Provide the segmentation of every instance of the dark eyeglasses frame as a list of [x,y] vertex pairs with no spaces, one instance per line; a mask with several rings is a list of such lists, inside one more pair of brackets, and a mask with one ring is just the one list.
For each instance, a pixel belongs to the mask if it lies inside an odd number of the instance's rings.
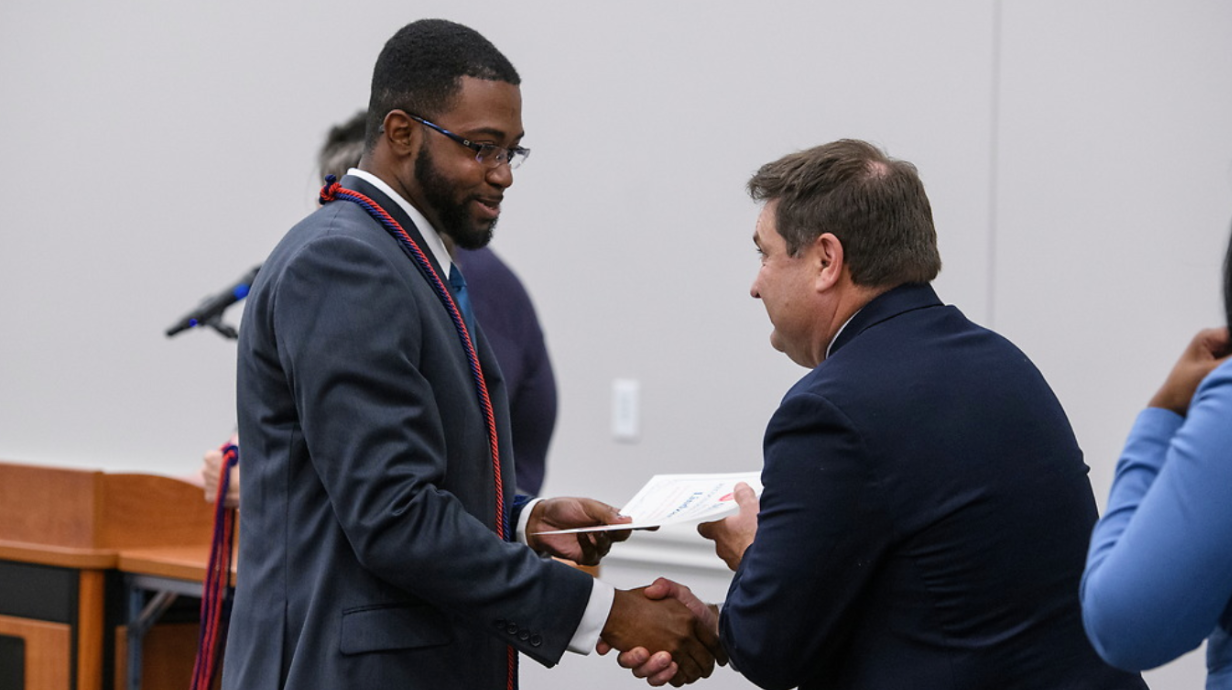
[[456,134],[430,121],[410,113],[406,113],[408,117],[436,131],[457,143],[474,151],[476,155],[476,161],[490,168],[495,168],[503,163],[507,163],[511,169],[517,169],[526,159],[530,153],[530,149],[518,146],[507,148],[488,143],[477,143]]

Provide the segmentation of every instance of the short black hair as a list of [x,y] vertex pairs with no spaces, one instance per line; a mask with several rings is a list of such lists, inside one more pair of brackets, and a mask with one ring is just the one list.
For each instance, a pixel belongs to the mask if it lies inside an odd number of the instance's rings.
[[465,76],[520,85],[520,77],[511,63],[491,42],[469,27],[442,19],[426,19],[411,23],[399,30],[385,45],[376,62],[372,80],[365,141],[368,149],[374,145],[385,117],[392,110],[401,109],[420,117],[432,119],[448,110],[460,89],[460,79]]

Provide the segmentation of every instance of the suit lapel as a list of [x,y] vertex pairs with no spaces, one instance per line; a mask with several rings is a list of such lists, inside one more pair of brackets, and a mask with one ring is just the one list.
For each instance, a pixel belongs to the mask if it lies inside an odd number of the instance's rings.
[[[396,221],[419,247],[430,263],[433,269],[448,289],[447,270],[439,265],[433,252],[428,250],[428,245],[421,232],[410,217],[402,210],[401,206],[378,188],[359,177],[347,175],[339,182],[343,187],[363,194],[375,202]],[[490,390],[490,394],[504,399],[506,394],[503,377],[494,355],[494,351],[486,339],[482,326],[476,321],[475,333],[471,334],[472,340],[486,384]],[[445,312],[443,304],[440,309]]]
[[359,177],[348,175],[343,177],[340,183],[343,187],[360,193],[368,197],[380,205],[382,209],[398,222],[411,238],[420,248],[428,259],[433,269],[443,282],[448,286],[448,273],[446,269],[439,265],[433,252],[429,250],[429,246],[421,232],[409,216],[404,212],[399,204],[378,188]]

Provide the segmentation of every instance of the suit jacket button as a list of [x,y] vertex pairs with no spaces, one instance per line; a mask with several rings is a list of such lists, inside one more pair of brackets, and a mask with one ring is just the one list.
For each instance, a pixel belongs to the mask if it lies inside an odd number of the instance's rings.
[[533,647],[540,647],[543,641],[541,636],[536,634],[537,635],[532,635],[529,641]]
[[507,625],[507,621],[504,619],[498,619],[494,621],[494,626],[499,629],[503,628]]
[[523,641],[527,641],[531,636],[530,632],[526,630],[521,630],[518,634],[519,639]]
[[506,628],[506,633],[510,635],[514,635],[518,633],[519,629],[517,625],[513,623],[509,623]]

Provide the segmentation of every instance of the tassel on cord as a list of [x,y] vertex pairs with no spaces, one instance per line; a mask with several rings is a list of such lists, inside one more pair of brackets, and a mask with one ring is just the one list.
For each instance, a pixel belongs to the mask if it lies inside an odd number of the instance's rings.
[[237,444],[229,442],[222,447],[223,459],[215,502],[213,537],[203,589],[200,617],[200,630],[191,686],[191,690],[211,690],[218,672],[226,639],[233,593],[230,580],[234,557],[236,510],[225,506],[232,468],[237,466],[239,457]]
[[319,195],[319,202],[322,206],[332,201],[336,198],[336,193],[340,186],[335,176],[331,174],[326,176],[325,181],[325,185],[323,186]]

